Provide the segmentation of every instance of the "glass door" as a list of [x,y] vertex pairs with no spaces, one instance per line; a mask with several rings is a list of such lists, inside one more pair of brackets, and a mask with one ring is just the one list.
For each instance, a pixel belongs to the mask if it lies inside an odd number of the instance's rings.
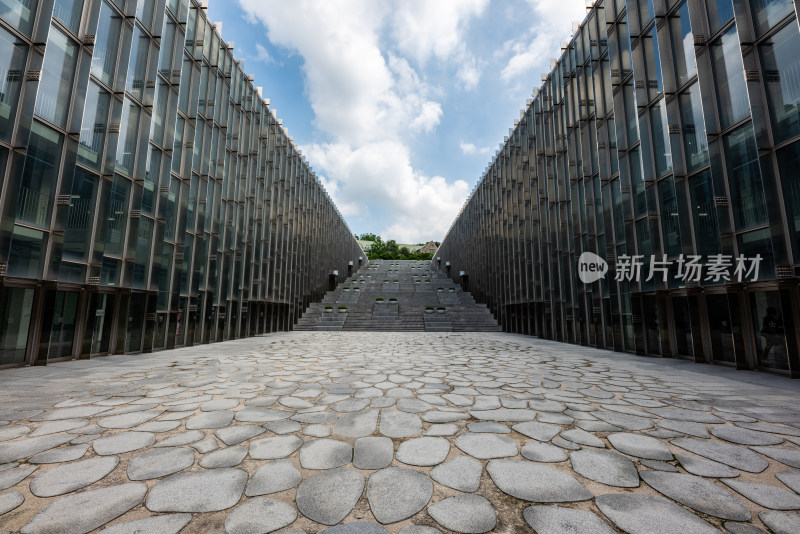
[[52,312],[53,313],[52,324],[49,335],[49,346],[47,356],[48,359],[64,358],[71,357],[76,326],[79,296],[78,292],[57,291],[55,295],[55,300]]
[[716,361],[735,363],[735,357],[733,335],[727,295],[709,295],[707,298],[707,304],[709,323],[709,328],[712,342],[713,358]]
[[754,328],[757,358],[759,367],[771,369],[788,370],[788,356],[784,326],[784,320],[778,291],[759,291],[750,293],[751,314]]
[[3,287],[0,297],[0,365],[21,364],[25,362],[28,334],[34,297],[34,289],[23,288]]

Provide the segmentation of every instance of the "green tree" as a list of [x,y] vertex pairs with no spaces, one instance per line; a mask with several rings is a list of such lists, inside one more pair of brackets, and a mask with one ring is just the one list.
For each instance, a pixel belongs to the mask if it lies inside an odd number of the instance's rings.
[[373,233],[365,233],[360,235],[356,235],[356,238],[360,240],[369,241],[376,241],[381,238],[380,237]]

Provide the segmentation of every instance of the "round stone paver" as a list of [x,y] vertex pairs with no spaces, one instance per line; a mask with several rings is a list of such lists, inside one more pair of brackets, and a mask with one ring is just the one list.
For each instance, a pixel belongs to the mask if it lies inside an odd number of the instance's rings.
[[33,517],[21,530],[21,534],[42,534],[87,533],[119,517],[139,504],[147,491],[147,486],[139,481],[125,484],[80,492],[55,499],[40,510]]
[[595,499],[595,503],[603,514],[607,517],[619,528],[629,534],[719,534],[719,530],[682,507],[664,498],[655,495],[637,494],[610,494],[599,496]]
[[23,465],[21,466],[0,471],[0,491],[14,486],[26,478],[31,474],[38,469],[38,466]]
[[258,439],[250,442],[249,454],[252,459],[267,460],[282,458],[288,456],[300,447],[303,443],[302,439],[292,434],[287,436],[278,436]]
[[518,448],[515,441],[505,436],[499,436],[491,434],[483,434],[468,433],[460,435],[456,440],[455,444],[459,449],[473,457],[479,459],[487,459],[508,457],[512,457],[518,455]]
[[699,476],[715,478],[736,477],[740,475],[739,471],[728,466],[705,458],[680,454],[676,454],[675,457],[684,469],[690,473]]
[[357,522],[352,522],[328,528],[322,531],[320,534],[389,534],[389,531],[377,524],[369,522],[359,521]]
[[28,462],[32,464],[43,464],[69,462],[83,457],[89,448],[90,444],[80,444],[71,446],[53,449],[52,450],[40,453],[28,459]]
[[0,443],[0,464],[4,464],[25,458],[54,448],[64,444],[72,440],[75,436],[66,434],[56,434]]
[[634,488],[639,486],[639,475],[635,465],[626,457],[613,451],[590,449],[571,452],[570,458],[573,469],[579,474],[592,480],[615,487]]
[[612,433],[606,437],[615,449],[625,454],[645,459],[670,461],[674,458],[669,450],[662,442],[655,438],[638,434],[628,433]]
[[102,530],[99,534],[177,534],[190,522],[192,518],[191,514],[185,513],[168,514],[122,522]]
[[568,459],[568,454],[564,449],[544,442],[533,441],[527,443],[521,448],[520,452],[523,457],[532,461],[539,462],[554,463],[564,461]]
[[356,505],[364,489],[364,477],[355,471],[345,468],[339,468],[321,473],[304,479],[296,491],[296,503],[300,513],[313,521],[327,525],[333,525],[345,518]]
[[774,534],[797,534],[800,530],[800,514],[768,510],[760,512],[759,517],[766,526],[769,527]]
[[240,464],[244,459],[249,451],[246,446],[234,446],[220,449],[203,456],[199,462],[200,467],[207,468],[213,468],[234,467]]
[[529,422],[513,425],[512,429],[521,434],[538,441],[546,442],[552,440],[562,429],[560,426],[547,423]]
[[431,471],[430,476],[439,483],[457,490],[465,492],[475,492],[479,488],[480,480],[483,469],[482,464],[473,458],[466,456],[459,456],[454,459],[434,467]]
[[450,449],[450,442],[443,438],[433,437],[421,437],[402,442],[398,448],[395,456],[397,460],[408,465],[423,466],[431,466],[439,464],[444,461],[448,454]]
[[229,446],[234,445],[248,440],[265,432],[264,428],[256,425],[244,424],[242,425],[236,425],[215,430],[214,433],[222,442]]
[[554,506],[529,506],[523,510],[523,518],[537,534],[562,534],[573,533],[578,534],[582,533],[591,534],[614,534],[615,530],[590,511]]
[[382,434],[391,438],[402,438],[411,436],[421,434],[423,429],[422,422],[418,416],[414,414],[396,410],[389,410],[385,409],[381,411],[379,430]]
[[106,456],[104,457],[97,457],[82,461],[60,465],[52,468],[36,476],[31,480],[30,487],[31,493],[38,497],[51,497],[66,494],[97,482],[113,471],[119,463],[119,458],[115,456]]
[[175,474],[161,480],[152,487],[147,497],[145,506],[150,510],[156,512],[210,512],[224,510],[233,506],[238,502],[245,488],[248,477],[247,472],[233,468],[223,468],[189,472]]
[[339,417],[333,427],[333,433],[347,437],[355,438],[368,436],[374,432],[377,425],[379,410],[373,409],[358,412],[348,413]]
[[800,509],[800,496],[795,493],[780,487],[764,484],[730,479],[721,480],[722,482],[733,489],[740,494],[759,505],[774,510],[793,510]]
[[768,462],[758,454],[747,448],[722,442],[714,442],[706,440],[691,438],[677,438],[670,441],[673,444],[681,448],[699,455],[740,470],[755,473],[759,473],[765,470],[768,466]]
[[420,472],[405,468],[395,467],[390,467],[377,472],[371,475],[367,484],[367,498],[374,517],[382,524],[394,523],[408,518],[422,510],[428,503],[433,493],[433,484],[429,477]]
[[193,450],[183,447],[168,447],[164,448],[152,449],[132,457],[128,462],[127,470],[128,478],[132,480],[142,480],[158,478],[178,472],[193,465],[195,458],[195,454]]
[[234,418],[234,412],[230,410],[221,410],[217,411],[205,412],[194,416],[186,420],[185,426],[187,430],[202,429],[216,429],[228,426]]
[[532,421],[536,416],[536,411],[525,409],[510,409],[500,408],[502,409],[490,410],[471,410],[469,414],[477,419],[487,421],[510,422],[519,422]]
[[326,469],[330,469],[345,466],[351,462],[353,455],[353,448],[347,443],[332,439],[319,439],[311,441],[305,442],[300,450],[299,458],[301,466],[306,469],[313,469],[317,470]]
[[727,491],[705,479],[697,476],[684,474],[652,471],[642,471],[641,476],[644,481],[660,493],[688,507],[712,516],[735,521],[747,521],[751,518],[751,514],[743,504]]
[[15,509],[21,505],[25,500],[23,495],[16,491],[7,491],[9,492],[0,493],[0,516]]
[[155,442],[155,435],[147,432],[124,432],[96,439],[92,444],[94,451],[100,455],[114,455],[129,452],[147,447],[151,445]]
[[543,465],[524,460],[490,460],[486,468],[497,488],[510,495],[527,501],[548,503],[585,501],[593,498],[593,494],[572,476],[566,472],[551,466]]
[[247,501],[233,510],[228,516],[224,524],[225,534],[266,534],[282,528],[294,522],[297,517],[297,511],[293,505],[265,497],[256,497]]
[[289,459],[282,459],[267,463],[258,468],[252,476],[246,488],[245,495],[249,497],[274,493],[282,491],[296,487],[303,479],[302,474],[297,470]]
[[392,440],[386,437],[364,437],[356,440],[354,445],[353,464],[358,469],[370,470],[383,469],[391,464],[394,454],[394,446]]
[[464,534],[480,534],[491,531],[496,525],[497,521],[496,512],[487,499],[478,495],[459,495],[448,498],[428,507],[428,513],[434,520],[445,528]]
[[713,425],[710,431],[712,435],[723,440],[742,445],[756,445],[761,446],[782,444],[784,439],[764,432],[742,428],[737,426],[729,425]]

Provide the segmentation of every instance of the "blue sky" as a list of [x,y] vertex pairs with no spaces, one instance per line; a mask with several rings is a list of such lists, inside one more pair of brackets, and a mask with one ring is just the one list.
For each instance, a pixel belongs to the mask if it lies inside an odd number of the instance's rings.
[[209,0],[209,20],[223,23],[222,37],[235,43],[235,57],[245,59],[245,72],[251,74],[324,184],[354,233],[373,232],[406,244],[441,239],[531,95],[560,49],[560,43],[570,38],[572,21],[581,21],[586,12],[584,0]]

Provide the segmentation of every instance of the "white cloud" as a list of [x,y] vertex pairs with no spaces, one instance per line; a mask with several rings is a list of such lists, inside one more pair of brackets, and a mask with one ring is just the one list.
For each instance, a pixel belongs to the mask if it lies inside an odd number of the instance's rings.
[[462,140],[459,144],[459,148],[461,149],[462,153],[466,155],[479,154],[487,154],[491,151],[490,147],[483,147],[479,149],[472,143],[467,143]]
[[535,76],[534,80],[538,83],[538,72],[531,72],[538,68],[543,72],[549,71],[549,58],[559,56],[560,42],[569,40],[572,20],[581,22],[586,14],[585,0],[525,0],[533,11],[537,21],[525,36],[505,42],[499,54],[503,56],[511,55],[501,72],[501,79],[506,82],[516,81],[523,77]]
[[257,42],[256,47],[256,55],[254,60],[266,63],[271,63],[273,60],[268,52],[264,46]]
[[[320,176],[344,216],[365,216],[371,206],[387,223],[385,228],[371,229],[399,241],[415,242],[442,238],[468,193],[468,185],[462,181],[451,183],[441,176],[429,177],[412,167],[408,146],[415,136],[434,131],[442,118],[442,105],[436,101],[437,90],[428,86],[408,61],[409,56],[420,69],[430,57],[452,62],[464,71],[457,76],[465,88],[474,86],[481,76],[476,61],[467,52],[461,36],[468,19],[481,13],[489,0],[405,1],[397,5],[369,0],[298,0],[291,2],[275,0],[238,0],[248,19],[262,23],[271,43],[297,53],[302,57],[306,92],[315,116],[315,125],[330,140],[302,147],[303,152]],[[402,20],[411,25],[408,32],[398,33],[397,29]],[[393,49],[386,46],[387,34],[395,39]]]

